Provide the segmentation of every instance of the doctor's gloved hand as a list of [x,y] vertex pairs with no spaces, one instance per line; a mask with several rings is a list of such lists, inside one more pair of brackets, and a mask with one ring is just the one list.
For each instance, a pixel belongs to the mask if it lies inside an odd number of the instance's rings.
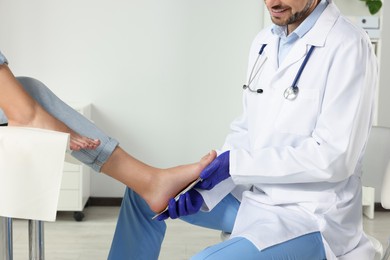
[[222,181],[230,177],[229,164],[229,159],[230,153],[231,152],[227,151],[223,153],[222,153],[201,172],[200,177],[203,180],[194,187],[205,190],[209,190]]
[[160,221],[170,218],[175,219],[180,217],[189,215],[197,213],[200,209],[204,201],[200,193],[194,189],[190,189],[189,191],[181,195],[176,202],[174,198],[170,199],[168,206],[168,210],[163,213],[157,217],[157,220]]

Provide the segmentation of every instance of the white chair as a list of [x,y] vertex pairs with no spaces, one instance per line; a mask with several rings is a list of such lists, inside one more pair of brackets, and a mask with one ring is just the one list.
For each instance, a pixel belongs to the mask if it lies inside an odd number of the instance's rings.
[[69,141],[69,135],[67,134],[39,129],[16,127],[0,127],[0,217],[1,221],[0,230],[0,259],[9,260],[13,260],[13,249],[12,218],[29,219],[29,251],[30,259],[44,260],[44,238],[43,221],[55,221],[66,149]]
[[[367,144],[365,156],[363,160],[363,175],[362,179],[365,186],[373,187],[377,187],[374,196],[379,197],[382,205],[385,209],[390,209],[390,137],[390,127],[373,126]],[[388,253],[383,254],[383,248],[381,243],[375,238],[370,236],[370,240],[376,249],[376,255],[375,260],[380,259],[388,259]],[[363,197],[363,201],[368,199]],[[375,197],[372,199],[367,200],[375,200]]]
[[[386,167],[385,173],[383,177],[381,195],[381,203],[382,207],[386,209],[390,209],[390,160],[389,160]],[[379,245],[381,246],[380,250],[381,248],[380,254],[377,253],[377,258],[375,258],[375,260],[379,259],[384,260],[388,260],[390,256],[390,236],[389,238],[387,246],[385,251],[383,254],[383,249],[381,244],[378,240],[373,237],[370,237],[371,242],[375,245]]]
[[[363,189],[363,205],[368,208],[362,209],[365,215],[370,218],[374,218],[375,189],[372,187],[381,187],[382,192],[381,201],[384,208],[390,208],[390,132],[390,128],[378,126],[373,126],[369,136],[362,166],[363,175],[362,179],[365,186]],[[369,247],[373,246],[375,252],[372,252],[374,256],[373,260],[387,260],[390,253],[389,247],[384,254],[382,244],[375,237],[367,236],[368,239],[362,238],[362,239],[357,247],[349,253],[339,258],[341,260],[353,260],[358,259],[371,260],[369,257],[361,256],[365,252],[369,252]],[[364,203],[368,201],[368,205]]]
[[[390,159],[390,128],[386,127],[377,126],[373,126],[369,137],[363,162],[363,172],[362,181],[364,186],[363,189],[363,203],[366,201],[370,201],[374,203],[381,200],[381,192],[382,182],[387,165]],[[374,194],[369,195],[368,189],[374,189]],[[366,208],[363,212],[367,213]],[[369,217],[370,214],[364,214]],[[368,208],[372,208],[370,205]]]
[[[381,195],[381,201],[382,207],[386,209],[390,209],[390,160],[389,163],[387,165],[386,171],[384,176],[383,179]],[[390,253],[390,238],[389,236],[388,244],[384,254],[382,260],[386,260],[389,259]]]

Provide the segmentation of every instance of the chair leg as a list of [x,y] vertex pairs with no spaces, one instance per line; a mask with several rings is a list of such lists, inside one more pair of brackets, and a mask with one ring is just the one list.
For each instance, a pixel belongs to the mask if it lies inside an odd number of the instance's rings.
[[12,218],[2,217],[0,217],[1,220],[0,225],[0,236],[0,259],[8,260],[12,260],[13,258],[13,239],[12,222]]
[[32,260],[44,260],[44,223],[41,221],[33,220],[29,220],[29,259]]

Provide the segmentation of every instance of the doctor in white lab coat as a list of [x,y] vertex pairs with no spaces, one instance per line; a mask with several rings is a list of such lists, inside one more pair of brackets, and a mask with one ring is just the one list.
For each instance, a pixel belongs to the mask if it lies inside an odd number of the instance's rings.
[[[237,242],[239,238],[251,243],[257,251],[264,252],[311,234],[317,234],[321,245],[314,250],[319,251],[323,248],[326,259],[335,259],[349,253],[366,241],[362,226],[361,163],[373,118],[374,103],[378,72],[377,62],[369,39],[364,31],[356,27],[344,18],[331,0],[265,0],[275,25],[261,31],[254,40],[250,51],[247,87],[243,90],[243,114],[231,124],[232,132],[228,135],[216,161],[221,160],[219,166],[208,177],[213,184],[213,189],[192,191],[175,203],[171,202],[165,217],[180,217],[189,222],[215,228],[219,224],[205,224],[206,220],[213,222],[229,222],[232,227],[230,240]],[[236,259],[231,252],[236,251],[244,259],[250,259],[247,249],[238,247],[229,252],[229,240],[218,245],[212,246],[193,259]],[[310,247],[310,241],[301,241],[291,249],[279,248],[285,251],[285,255],[254,255],[253,259],[305,259],[323,259],[325,256],[316,256],[290,255],[295,251],[303,251]],[[116,236],[113,241],[112,256],[121,249],[119,240],[124,238],[126,217],[131,216],[129,205],[134,198],[126,194],[119,219]],[[295,99],[285,95],[286,89],[292,85],[300,68],[304,68],[297,84],[299,91]],[[199,200],[200,193],[204,211],[190,216],[182,209]],[[283,23],[284,16],[294,11],[302,11],[295,24]],[[232,211],[221,205],[226,203],[225,198],[232,195],[237,201]],[[368,245],[362,259],[370,259],[374,251]],[[215,217],[212,210],[222,208],[224,214],[213,220],[208,215]],[[312,53],[308,54],[313,45]]]

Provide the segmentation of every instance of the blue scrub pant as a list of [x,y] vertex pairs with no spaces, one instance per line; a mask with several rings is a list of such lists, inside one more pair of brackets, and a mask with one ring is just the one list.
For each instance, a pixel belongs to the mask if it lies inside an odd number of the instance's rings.
[[[158,259],[159,254],[166,229],[166,223],[150,219],[155,215],[149,208],[143,199],[127,187],[122,203],[115,233],[108,259],[113,260],[151,260]],[[249,240],[239,237],[227,240],[218,244],[211,246],[200,252],[191,258],[193,260],[208,259],[223,260],[235,259],[250,260],[273,259],[277,260],[281,259],[312,260],[326,259],[322,238],[319,232],[314,232],[268,248],[260,252]],[[240,203],[231,195],[227,195],[211,212],[202,212],[181,218],[186,222],[204,227],[228,232],[232,231],[233,226]]]

